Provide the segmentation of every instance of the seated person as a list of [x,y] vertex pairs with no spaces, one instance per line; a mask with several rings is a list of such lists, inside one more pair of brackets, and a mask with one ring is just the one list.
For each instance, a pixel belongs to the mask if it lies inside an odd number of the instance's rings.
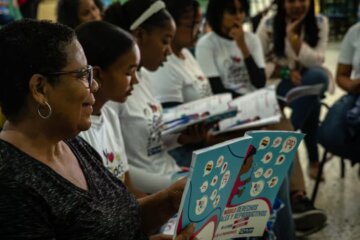
[[[358,147],[360,142],[359,132],[360,128],[360,97],[360,48],[357,43],[360,38],[360,24],[358,23],[350,27],[344,38],[341,47],[336,74],[336,82],[347,94],[336,102],[335,102],[328,112],[327,116],[323,122],[319,132],[319,140],[322,144],[322,145],[333,153],[338,154],[343,157],[351,159],[353,163],[359,162],[360,151]],[[328,130],[330,126],[331,131]]]
[[[98,84],[93,78],[93,69],[88,64],[82,48],[75,35],[74,31],[66,26],[45,21],[23,20],[6,25],[0,31],[0,78],[2,86],[0,90],[0,106],[7,120],[0,134],[0,210],[0,236],[4,239],[83,239],[94,240],[104,239],[108,240],[123,239],[148,239],[147,235],[153,233],[170,217],[177,212],[185,181],[180,181],[156,194],[143,198],[138,202],[127,190],[123,183],[104,167],[100,156],[90,145],[77,136],[80,132],[89,129],[91,122],[92,107],[95,102],[93,94],[98,88]],[[178,239],[188,239],[194,230],[194,226],[189,226]],[[169,239],[158,235],[156,239]]]
[[162,1],[146,0],[131,0],[122,4],[117,2],[109,6],[105,12],[104,19],[105,20],[121,27],[131,33],[135,38],[139,47],[141,57],[139,71],[137,72],[139,80],[139,84],[135,86],[131,96],[129,96],[126,102],[122,104],[115,102],[108,103],[117,113],[121,122],[121,128],[125,146],[125,150],[128,156],[130,167],[130,176],[138,189],[146,193],[151,193],[156,192],[167,187],[177,178],[182,170],[177,164],[175,160],[167,152],[176,146],[200,142],[205,138],[207,131],[196,126],[184,131],[180,134],[176,134],[169,136],[165,139],[162,135],[162,124],[163,108],[154,96],[151,90],[149,77],[146,71],[155,71],[165,61],[166,57],[171,51],[170,45],[175,32],[175,24],[172,17],[165,9],[165,5]]
[[270,15],[263,18],[257,30],[266,58],[266,64],[267,76],[270,78],[282,79],[277,88],[278,95],[284,97],[288,91],[297,86],[323,84],[322,94],[319,96],[306,96],[289,103],[292,110],[291,121],[295,129],[300,129],[305,134],[305,145],[307,150],[309,162],[309,177],[313,179],[316,177],[319,165],[319,156],[317,142],[317,135],[319,120],[321,103],[321,98],[326,89],[329,80],[326,72],[322,66],[324,62],[324,57],[328,39],[328,22],[327,18],[321,15],[315,15],[314,0],[299,1],[281,0],[277,2],[277,10],[274,16]]
[[91,21],[97,21],[102,19],[102,14],[103,6],[101,0],[59,0],[57,4],[57,9],[56,7],[57,15],[57,22],[64,24],[74,29],[80,24]]
[[[96,100],[91,117],[92,124],[89,130],[81,132],[80,136],[84,138],[101,156],[105,167],[118,178],[123,181],[130,191],[137,197],[143,197],[146,195],[134,187],[129,176],[129,167],[127,158],[119,120],[117,114],[109,107],[104,104],[109,101],[124,102],[131,93],[134,84],[138,83],[136,76],[136,72],[140,59],[140,55],[138,47],[135,41],[131,35],[117,27],[109,23],[101,21],[93,21],[79,26],[76,30],[77,37],[83,48],[89,64],[94,68],[94,78],[102,88],[93,93]],[[104,46],[101,48],[96,46]]]
[[[206,75],[209,79],[212,86],[213,92],[231,92],[235,96],[246,94],[264,86],[266,81],[265,68],[265,62],[261,42],[258,36],[252,33],[243,30],[242,25],[249,8],[247,1],[237,0],[210,0],[207,10],[207,19],[210,26],[213,30],[202,37],[198,42],[196,49],[196,57]],[[311,232],[323,226],[326,220],[326,216],[322,210],[315,209],[306,196],[304,179],[298,156],[294,160],[294,168],[291,176],[291,188],[283,191],[290,191],[293,211],[297,229],[303,233]],[[271,125],[266,127],[269,130],[284,130],[293,131],[293,126],[284,116],[278,124]],[[290,238],[289,235],[284,238]],[[282,194],[287,198],[286,194]]]

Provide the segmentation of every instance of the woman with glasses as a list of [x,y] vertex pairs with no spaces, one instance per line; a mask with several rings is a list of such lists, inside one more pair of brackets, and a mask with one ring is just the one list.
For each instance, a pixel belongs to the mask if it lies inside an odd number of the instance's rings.
[[102,15],[103,7],[101,0],[59,0],[57,4],[57,22],[64,24],[74,29],[80,24],[86,22],[93,21],[97,21],[102,19]]
[[209,79],[213,93],[231,92],[235,96],[239,96],[254,91],[255,89],[264,87],[266,82],[265,69],[265,63],[261,45],[259,38],[255,34],[243,30],[243,26],[249,7],[247,0],[210,0],[207,7],[206,16],[207,21],[213,31],[206,34],[199,40],[196,46],[196,57],[201,67],[205,74]]
[[[4,239],[85,239],[92,240],[107,239],[148,239],[147,234],[152,233],[177,211],[184,182],[178,182],[171,187],[137,202],[120,180],[111,174],[103,165],[99,155],[88,143],[76,136],[91,126],[91,116],[95,102],[94,94],[98,89],[98,84],[93,79],[93,68],[89,66],[81,46],[76,38],[73,30],[65,26],[44,21],[22,20],[8,25],[0,30],[0,77],[1,81],[0,98],[0,106],[7,119],[0,134],[0,236]],[[189,226],[178,239],[188,239],[194,228]],[[153,239],[170,239],[162,236]]]
[[148,71],[155,71],[166,61],[166,57],[171,53],[171,42],[175,33],[175,24],[173,19],[169,13],[165,10],[165,5],[162,1],[146,0],[132,0],[126,2],[122,5],[118,2],[108,7],[104,15],[105,20],[115,24],[130,32],[135,38],[139,47],[141,56],[140,65],[138,73],[139,79],[139,84],[135,86],[133,91],[124,104],[112,102],[110,104],[118,114],[121,124],[121,128],[124,139],[125,147],[128,156],[130,167],[130,175],[136,187],[140,190],[146,193],[152,193],[165,188],[169,185],[182,174],[182,170],[168,153],[169,150],[177,146],[186,144],[199,142],[205,138],[206,130],[196,127],[188,129],[180,134],[172,135],[165,138],[162,135],[162,122],[163,109],[152,93]]

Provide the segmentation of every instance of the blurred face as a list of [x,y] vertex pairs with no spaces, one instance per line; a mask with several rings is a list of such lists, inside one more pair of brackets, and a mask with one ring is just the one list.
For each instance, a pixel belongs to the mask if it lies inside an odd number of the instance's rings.
[[231,29],[237,27],[242,26],[243,23],[245,19],[246,13],[245,15],[245,10],[241,4],[240,0],[234,0],[233,3],[226,8],[223,15],[222,26],[221,31],[222,29],[222,33],[226,36],[229,36]]
[[138,83],[136,72],[139,65],[140,59],[140,52],[136,43],[125,55],[119,56],[117,60],[106,69],[102,71],[101,75],[102,84],[100,89],[107,97],[110,100],[118,102],[125,102],[128,96],[130,96],[133,89],[133,85]]
[[141,55],[141,65],[145,67],[148,71],[156,71],[162,64],[166,60],[166,56],[171,53],[171,43],[173,38],[175,34],[175,28],[176,30],[175,24],[173,20],[166,21],[166,22],[164,27],[155,27],[148,31],[144,29],[141,39],[138,39],[139,46]]
[[304,15],[309,11],[310,4],[310,0],[284,0],[284,6],[287,17],[289,19],[292,21],[296,20],[300,18]]
[[80,0],[79,5],[78,13],[78,17],[81,24],[82,23],[92,21],[97,21],[101,20],[101,14],[100,10],[96,5],[93,0]]
[[173,40],[173,45],[175,45],[179,47],[180,48],[191,48],[195,46],[197,40],[200,33],[201,20],[202,20],[200,8],[195,11],[193,7],[189,7],[184,13],[177,24],[177,27],[175,36]]
[[[53,112],[50,119],[52,119],[55,123],[53,128],[68,136],[75,136],[81,131],[87,130],[91,125],[90,117],[93,110],[92,105],[96,102],[92,92],[98,87],[96,82],[94,79],[89,89],[88,74],[67,73],[69,74],[62,74],[58,76],[58,83],[50,85],[48,93],[46,91],[47,99],[52,108]],[[87,68],[87,61],[80,43],[76,39],[72,43],[65,47],[65,52],[67,55],[67,66],[59,70],[60,72],[75,71],[80,71]]]

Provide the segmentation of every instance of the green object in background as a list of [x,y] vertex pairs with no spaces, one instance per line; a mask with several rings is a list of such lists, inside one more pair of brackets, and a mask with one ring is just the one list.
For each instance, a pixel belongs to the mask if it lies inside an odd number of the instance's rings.
[[13,5],[13,1],[9,1],[9,9],[10,15],[14,17],[15,20],[18,20],[22,19],[22,16],[20,11],[19,8],[15,8]]

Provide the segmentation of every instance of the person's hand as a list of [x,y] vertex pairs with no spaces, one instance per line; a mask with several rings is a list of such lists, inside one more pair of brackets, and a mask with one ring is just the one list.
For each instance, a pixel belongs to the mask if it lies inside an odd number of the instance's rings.
[[292,70],[290,74],[290,78],[292,82],[295,86],[297,86],[301,85],[301,77],[302,79],[300,72],[296,70]]
[[307,14],[307,12],[304,12],[304,14],[302,16],[288,24],[286,30],[287,35],[290,39],[294,37],[295,34],[296,36],[296,33],[302,22],[306,16]]
[[354,79],[356,80],[351,80],[350,91],[352,93],[358,93],[356,94],[360,93],[360,79]]
[[194,233],[195,229],[195,224],[190,224],[184,229],[183,229],[181,233],[177,236],[175,240],[189,240],[193,233]]
[[153,235],[149,237],[149,240],[172,240],[173,238],[173,236],[171,235],[159,234],[155,234],[157,235]]
[[174,213],[178,211],[185,186],[187,179],[186,177],[183,178],[177,181],[166,189],[167,197],[168,201],[166,201],[170,204],[170,208]]
[[245,44],[245,36],[242,24],[243,23],[239,21],[235,23],[234,27],[230,30],[229,35],[231,38],[235,40],[239,47],[240,46],[244,44]]
[[182,145],[197,143],[206,140],[208,131],[209,131],[210,127],[205,124],[197,124],[193,125],[188,127],[188,128],[181,132],[181,133],[178,139],[178,142]]

